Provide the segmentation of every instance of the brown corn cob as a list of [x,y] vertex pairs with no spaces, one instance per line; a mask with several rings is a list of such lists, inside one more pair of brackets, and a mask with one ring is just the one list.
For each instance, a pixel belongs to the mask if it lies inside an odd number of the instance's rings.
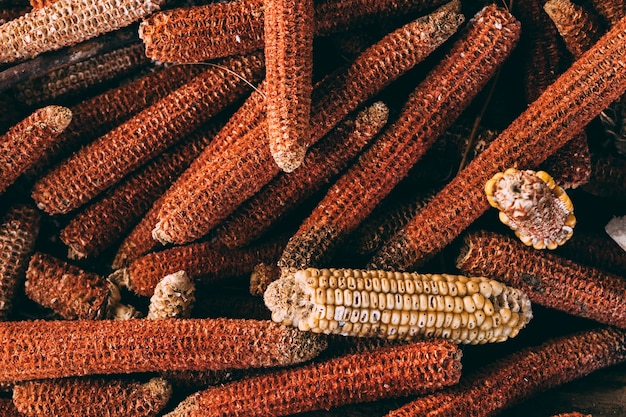
[[14,404],[11,398],[0,398],[0,414],[4,417],[25,417],[17,409]]
[[500,342],[516,336],[533,317],[528,297],[520,291],[484,277],[465,277],[457,275],[404,273],[343,269],[322,269],[309,268],[284,275],[278,280],[270,284],[264,294],[265,303],[272,312],[272,320],[297,327],[301,330],[319,333],[407,340],[423,337],[430,338],[444,338],[456,343],[479,344],[490,342]]
[[555,417],[592,417],[592,415],[590,414],[583,414],[579,412],[565,412],[567,413],[562,413],[552,416]]
[[446,386],[455,384],[460,378],[460,363],[461,351],[452,344],[442,341],[432,341],[385,348],[370,352],[348,355],[296,368],[269,373],[240,380],[193,394],[176,407],[167,417],[218,416],[241,416],[244,409],[247,416],[284,416],[311,410],[326,409],[345,404],[428,393]]
[[[268,150],[259,149],[258,144],[264,140],[266,127],[260,125],[231,146],[210,164],[191,166],[185,179],[181,178],[164,195],[165,200],[158,215],[159,220],[152,234],[160,242],[186,243],[206,234],[247,198],[251,196],[277,174],[278,170]],[[362,54],[346,69],[318,84],[313,93],[310,145],[314,144],[348,114],[400,75],[418,63],[455,31],[463,18],[455,12],[458,3],[453,2],[431,14],[408,24],[390,34]]]
[[301,268],[318,265],[325,261],[336,245],[357,227],[399,182],[439,136],[450,126],[487,82],[515,46],[520,32],[519,24],[511,14],[502,9],[493,6],[485,8],[474,17],[446,55],[413,92],[395,123],[391,124],[331,188],[289,242],[279,262],[279,266]]
[[607,21],[611,25],[615,24],[624,17],[626,17],[626,1],[622,0],[590,0],[595,10],[601,14]]
[[191,163],[215,136],[219,123],[213,123],[198,130],[126,178],[100,199],[91,204],[73,218],[60,232],[60,239],[69,247],[68,256],[71,260],[96,256],[109,247],[133,227],[137,220],[148,211],[152,204]]
[[97,274],[89,272],[43,253],[35,253],[30,260],[26,275],[25,292],[28,297],[42,306],[50,308],[65,319],[100,319],[105,317],[110,303],[110,290],[109,285],[105,279]]
[[150,61],[145,55],[144,47],[140,42],[93,57],[83,61],[56,69],[40,77],[18,84],[14,88],[14,97],[29,106],[33,106],[43,103],[63,99],[115,79],[119,78],[147,65]]
[[44,52],[75,44],[102,34],[127,26],[159,9],[163,0],[59,0],[49,6],[35,10],[0,26],[0,62],[10,62],[24,58],[32,58]]
[[250,273],[256,264],[260,262],[275,262],[284,247],[284,238],[265,241],[257,245],[236,249],[230,249],[225,247],[219,242],[212,241],[188,244],[145,255],[132,262],[128,267],[115,271],[111,280],[127,287],[139,295],[151,296],[158,282],[166,275],[182,270],[184,270],[193,281],[211,281],[228,277],[245,275]]
[[549,253],[538,252],[524,246],[512,238],[496,234],[483,232],[469,234],[465,239],[465,244],[461,254],[457,260],[457,267],[465,273],[484,275],[500,280],[527,293],[532,302],[548,307],[560,310],[570,314],[595,320],[599,322],[626,328],[626,280],[603,272],[594,268],[584,266]]
[[[158,61],[187,63],[204,61],[227,56],[251,52],[264,47],[264,15],[263,0],[237,0],[185,8],[176,8],[156,13],[146,19],[140,24],[139,35],[146,46],[147,56]],[[326,0],[315,4],[314,30],[316,34],[325,34],[344,30],[348,27],[352,27],[386,17],[411,13],[431,9],[442,4],[446,0],[404,0],[400,1],[380,0],[360,0],[357,4],[351,0]]]
[[572,3],[568,0],[549,0],[544,4],[544,9],[555,24],[568,49],[576,59],[580,58],[584,52],[600,39],[602,32],[600,28],[599,22],[595,21],[592,15],[585,11],[582,7]]
[[31,254],[33,253],[39,230],[40,214],[35,208],[28,205],[19,204],[10,207],[0,222],[0,320],[5,320],[11,311],[17,288],[23,283]]
[[30,0],[29,2],[32,8],[35,9],[46,7],[54,3],[59,0]]
[[179,271],[172,274],[166,275],[156,286],[150,301],[149,309],[146,318],[151,319],[174,318],[189,318],[195,301],[195,287],[192,281],[184,271]]
[[310,196],[325,183],[344,169],[347,165],[368,143],[382,128],[387,121],[388,109],[382,102],[377,102],[359,113],[356,117],[346,119],[317,144],[310,148],[305,159],[302,169],[290,174],[280,174],[241,206],[229,217],[217,231],[216,238],[230,247],[238,247],[248,244],[260,236],[277,220],[303,200]]
[[29,417],[42,417],[46,416],[65,417],[80,415],[84,417],[98,417],[102,416],[119,417],[133,416],[138,417],[144,417],[156,416],[165,406],[171,397],[172,391],[171,384],[164,379],[156,377],[144,382],[116,379],[92,378],[71,378],[21,382],[15,385],[13,392],[13,401],[18,411]]
[[377,253],[370,263],[371,268],[384,268],[405,269],[424,262],[459,235],[465,228],[486,211],[489,205],[482,191],[487,180],[497,172],[511,166],[532,167],[541,163],[588,123],[626,90],[626,65],[622,58],[626,52],[626,19],[623,19],[552,84],[484,151],[479,155],[433,198],[431,202],[422,210]]
[[534,395],[582,377],[597,370],[626,361],[626,333],[618,329],[607,328],[590,330],[548,340],[541,345],[525,348],[461,379],[460,385],[411,401],[402,407],[387,414],[386,417],[426,416],[431,417],[455,417],[460,416],[485,417],[498,415],[501,411]]
[[589,232],[578,230],[566,245],[562,246],[556,250],[557,255],[570,259],[576,262],[614,274],[626,277],[626,252],[620,247],[603,231],[589,231]]
[[261,76],[264,61],[258,54],[224,60],[221,64],[202,73],[164,98],[145,109],[129,120],[82,149],[37,181],[33,187],[32,195],[39,207],[50,213],[66,213],[82,205],[119,180],[125,175],[171,146],[183,136],[191,132],[248,91],[248,84]]
[[540,169],[551,169],[552,175],[557,183],[564,189],[571,188],[576,188],[587,183],[589,181],[591,173],[591,156],[586,133],[582,131],[577,134],[558,150],[554,154],[550,156],[540,165]]
[[5,134],[0,137],[0,195],[24,172],[32,166],[36,159],[36,155],[42,153],[56,141],[60,133],[67,127],[71,120],[73,114],[68,108],[60,106],[47,106],[36,111],[14,126]]
[[598,155],[593,157],[591,161],[591,175],[588,183],[580,187],[585,191],[595,196],[612,198],[622,200],[626,197],[626,159],[622,157],[609,155],[603,156]]

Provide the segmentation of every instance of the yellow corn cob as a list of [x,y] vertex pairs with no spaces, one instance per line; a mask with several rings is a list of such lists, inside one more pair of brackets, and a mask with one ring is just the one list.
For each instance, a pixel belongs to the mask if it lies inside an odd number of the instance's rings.
[[284,273],[280,279],[270,284],[264,295],[265,303],[272,312],[272,319],[277,322],[317,333],[410,340],[419,337],[448,339],[456,343],[477,344],[502,341],[515,336],[532,318],[530,302],[527,296],[520,291],[484,277],[470,277],[442,274],[424,274],[370,270],[309,268],[290,273]]

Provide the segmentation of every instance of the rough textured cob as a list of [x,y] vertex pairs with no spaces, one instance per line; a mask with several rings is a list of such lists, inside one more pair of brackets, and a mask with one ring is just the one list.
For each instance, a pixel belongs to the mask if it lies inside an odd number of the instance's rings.
[[18,411],[29,417],[42,417],[46,416],[65,417],[80,415],[84,417],[98,417],[102,416],[117,417],[147,417],[156,416],[165,406],[171,397],[172,391],[170,383],[162,378],[153,378],[146,382],[132,381],[119,379],[87,378],[72,378],[29,381],[16,384],[13,390],[13,401]]
[[460,377],[460,363],[461,351],[452,344],[442,341],[432,341],[379,349],[375,351],[348,355],[292,369],[255,376],[199,392],[187,398],[166,417],[219,416],[263,416],[267,415],[282,416],[311,410],[326,409],[345,404],[428,393],[446,386],[455,384]]
[[567,413],[562,413],[552,416],[555,417],[592,417],[592,415],[590,414],[583,414],[579,412],[565,412]]
[[20,413],[15,406],[11,398],[0,398],[0,414],[4,417],[23,417],[23,414]]
[[496,234],[483,232],[469,234],[465,239],[463,250],[457,261],[457,267],[466,273],[484,275],[500,280],[525,292],[532,302],[579,316],[626,329],[626,280],[593,268],[583,266],[549,253],[541,253],[528,248],[511,238]]
[[0,348],[0,381],[5,382],[95,374],[134,373],[167,370],[198,370],[282,366],[306,361],[316,356],[327,345],[322,339],[267,321],[224,319],[170,319],[152,320],[136,319],[132,320],[25,321],[0,323],[0,337],[4,342]]
[[503,410],[534,395],[584,376],[596,370],[626,361],[626,332],[611,328],[591,330],[567,336],[551,339],[539,346],[528,347],[510,355],[463,378],[458,386],[433,394],[419,398],[389,413],[385,417],[427,416],[432,417],[455,417],[462,415],[477,417],[495,416]]
[[606,234],[604,230],[598,230],[590,231],[578,230],[567,244],[559,248],[555,251],[557,255],[567,258],[576,262],[614,274],[626,277],[626,252],[620,247]]
[[29,2],[32,8],[35,9],[46,7],[60,0],[30,0]]
[[580,187],[585,191],[595,196],[612,198],[622,200],[626,197],[626,159],[618,156],[604,155],[595,155],[591,161],[591,175],[588,183]]
[[156,286],[150,302],[147,319],[176,318],[189,318],[195,301],[195,287],[192,281],[184,271],[179,271],[172,274],[166,275]]
[[599,23],[594,19],[592,15],[586,12],[582,7],[567,0],[549,0],[544,4],[544,9],[555,24],[568,49],[576,59],[580,58],[585,51],[598,41],[602,34]]
[[590,0],[596,10],[605,18],[610,25],[614,25],[615,24],[624,17],[626,17],[626,1],[622,0]]
[[493,280],[481,277],[467,277],[451,275],[404,273],[342,269],[321,269],[310,268],[285,275],[269,285],[264,295],[265,303],[272,312],[272,319],[277,322],[298,327],[300,330],[320,333],[408,340],[421,337],[441,337],[457,343],[469,343],[473,344],[502,341],[515,336],[533,318],[529,299],[524,293]]

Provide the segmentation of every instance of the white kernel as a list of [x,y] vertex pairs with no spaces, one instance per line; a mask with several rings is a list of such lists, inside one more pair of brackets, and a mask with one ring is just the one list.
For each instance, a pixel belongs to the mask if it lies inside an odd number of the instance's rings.
[[454,298],[454,303],[455,303],[453,311],[455,313],[460,313],[464,311],[464,305],[462,297],[457,297],[459,296],[455,297]]
[[376,277],[373,277],[372,280],[372,284],[374,292],[379,293],[381,292],[382,288],[380,279]]
[[471,296],[465,296],[464,298],[463,296],[464,309],[469,313],[473,313],[476,309],[476,305],[475,305]]
[[352,291],[348,289],[344,289],[343,292],[343,304],[346,306],[352,306]]
[[316,304],[325,304],[326,302],[326,293],[325,289],[321,288],[316,288],[315,293],[315,300]]
[[319,286],[322,288],[328,288],[328,276],[320,275],[319,280]]
[[440,311],[436,312],[436,318],[435,327],[440,328],[442,328],[445,321],[445,313],[444,313]]
[[397,288],[397,292],[401,294],[403,294],[406,292],[404,279],[403,280],[396,278],[394,281]]
[[352,309],[351,315],[349,319],[349,320],[351,323],[355,323],[359,322],[361,312],[359,309],[353,308],[355,309]]
[[370,292],[369,294],[370,300],[370,304],[371,308],[375,308],[373,309],[379,308],[378,299],[378,295],[374,292]]
[[386,295],[382,293],[378,293],[378,307],[380,310],[384,310],[387,309],[387,305],[386,300],[387,302]]
[[443,323],[443,327],[447,327],[446,328],[450,327],[454,316],[452,313],[442,313],[445,314],[445,318]]
[[416,326],[418,321],[419,315],[419,313],[415,311],[411,311],[410,314],[409,326]]
[[437,320],[437,314],[434,312],[429,312],[428,315],[426,326],[429,328],[434,327]]
[[356,288],[359,292],[360,291],[364,290],[365,286],[364,283],[364,279],[359,277],[359,278],[356,279]]
[[333,320],[335,311],[335,306],[333,305],[328,305],[326,310],[325,319],[329,320]]
[[337,288],[341,289],[345,289],[346,287],[346,279],[344,276],[341,276],[337,277]]
[[359,322],[364,323],[365,323],[369,322],[370,318],[370,311],[366,309],[363,309],[360,311]]
[[382,278],[381,281],[381,286],[382,292],[387,293],[388,293],[391,291],[390,282],[387,278]]
[[381,318],[381,314],[379,310],[370,310],[370,323],[374,324],[379,322]]
[[395,308],[395,298],[394,294],[388,293],[386,295],[386,308],[390,310],[394,310]]
[[316,305],[314,309],[313,316],[318,320],[326,316],[326,306],[324,305]]
[[438,289],[438,293],[441,295],[447,295],[448,293],[448,283],[445,281],[438,281],[437,284]]
[[404,298],[403,298],[402,294],[397,293],[393,295],[394,301],[394,309],[399,310],[400,310],[404,309],[404,305],[403,302]]
[[382,323],[389,324],[391,320],[391,316],[392,312],[388,310],[383,310],[381,313],[381,321]]
[[452,320],[450,326],[453,329],[458,329],[461,325],[461,315],[459,314],[452,314]]
[[356,281],[354,277],[347,277],[347,282],[346,280],[347,288],[351,290],[355,290],[356,288]]
[[331,305],[334,304],[335,304],[335,293],[334,289],[328,288],[326,291],[326,303]]
[[364,289],[368,291],[372,291],[373,287],[373,283],[371,278],[369,277],[365,277],[364,280]]
[[401,325],[405,325],[409,324],[411,317],[410,312],[406,310],[404,310],[400,313],[401,315],[401,319],[400,323]]
[[342,322],[345,321],[344,317],[346,308],[342,306],[337,306],[335,309],[334,315],[333,319],[338,322]]
[[428,318],[428,313],[424,312],[420,312],[419,315],[419,317],[417,325],[420,328],[425,328]]
[[415,288],[415,293],[420,294],[424,293],[424,281],[420,280],[413,280]]
[[401,320],[401,315],[399,311],[393,311],[391,314],[390,324],[394,325],[396,326],[400,324]]
[[475,305],[476,309],[480,310],[483,309],[485,302],[485,298],[482,294],[478,293],[476,293],[472,295],[472,299]]
[[333,289],[337,287],[337,278],[334,274],[333,276],[330,276],[328,281],[329,285],[329,288],[333,288]]
[[404,280],[405,290],[408,294],[412,294],[411,295],[415,293],[415,286],[413,281],[409,279]]
[[361,298],[361,307],[364,308],[369,308],[370,306],[370,297],[369,292],[368,292],[364,290],[360,292]]

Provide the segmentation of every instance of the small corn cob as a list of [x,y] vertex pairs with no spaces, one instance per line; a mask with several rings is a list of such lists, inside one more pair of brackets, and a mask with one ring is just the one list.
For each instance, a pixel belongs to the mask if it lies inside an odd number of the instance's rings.
[[[411,94],[396,122],[391,124],[331,188],[289,242],[279,262],[280,267],[304,268],[326,262],[339,242],[355,229],[407,174],[433,143],[450,126],[487,82],[515,46],[520,32],[519,22],[508,12],[495,6],[483,8],[469,23],[443,59],[431,71]],[[485,56],[484,60],[477,60],[476,56]]]
[[460,377],[460,363],[461,351],[454,345],[444,341],[431,341],[378,349],[374,351],[352,354],[286,370],[278,371],[247,378],[193,394],[177,406],[167,417],[226,416],[240,416],[244,409],[247,416],[284,416],[306,411],[326,409],[340,405],[428,393],[456,383]]
[[277,322],[297,327],[301,330],[329,334],[409,340],[419,337],[440,337],[457,343],[478,344],[503,341],[516,335],[532,318],[530,302],[525,294],[496,281],[481,277],[467,277],[451,275],[404,273],[342,269],[320,269],[308,268],[284,276],[269,285],[264,295],[265,303],[272,312],[272,319]]
[[[268,150],[259,149],[258,144],[264,140],[267,127],[259,125],[235,143],[209,164],[195,164],[165,194],[153,235],[159,241],[179,244],[189,242],[207,234],[215,226],[274,177],[279,171]],[[348,114],[399,76],[417,64],[454,32],[463,19],[456,11],[459,3],[453,2],[429,15],[412,22],[391,33],[363,53],[346,69],[334,74],[318,84],[313,92],[310,145],[318,141]]]
[[263,188],[241,206],[217,229],[216,238],[230,247],[238,247],[248,244],[259,237],[282,216],[311,195],[325,183],[344,169],[347,165],[383,127],[387,120],[389,109],[381,102],[377,102],[362,111],[354,118],[347,118],[324,138],[309,149],[301,170],[288,174],[279,174]]
[[554,252],[558,255],[590,267],[599,269],[616,275],[620,275],[626,277],[626,251],[624,250],[602,230],[587,231],[579,230],[577,232],[567,244],[560,247]]
[[195,287],[192,281],[184,271],[179,271],[172,274],[166,275],[155,287],[154,293],[150,299],[150,303],[148,313],[146,319],[178,318],[189,318],[195,301]]
[[621,19],[626,16],[626,0],[590,0],[595,10],[602,15],[611,26],[617,23]]
[[579,57],[601,38],[602,31],[599,24],[594,17],[580,6],[572,3],[570,0],[549,0],[544,4],[544,9],[555,24],[568,49],[577,60]]
[[10,62],[24,58],[32,58],[44,52],[75,44],[102,34],[127,26],[159,9],[163,0],[59,0],[48,6],[35,10],[0,26],[0,62]]
[[14,126],[5,134],[0,137],[0,195],[22,174],[32,166],[36,160],[38,154],[43,153],[58,140],[58,136],[69,124],[72,118],[72,113],[68,108],[59,106],[48,106],[37,110],[29,116]]
[[169,319],[153,320],[138,319],[134,320],[77,320],[0,322],[0,340],[4,341],[0,349],[0,381],[6,382],[85,375],[148,372],[170,370],[212,370],[283,366],[298,363],[312,359],[327,346],[324,340],[309,334],[268,321],[225,319]]
[[249,84],[262,75],[263,59],[259,54],[232,58],[204,72],[151,106],[146,108],[129,120],[80,150],[37,181],[33,187],[32,197],[42,209],[49,213],[66,213],[81,206],[129,173],[190,133],[247,92]]
[[626,280],[591,267],[584,266],[549,253],[538,252],[526,247],[512,238],[492,233],[470,233],[465,239],[465,243],[461,254],[457,260],[457,267],[462,271],[469,274],[477,274],[493,277],[526,293],[533,303],[560,310],[570,314],[594,320],[626,329]]
[[595,196],[624,200],[626,193],[626,159],[622,157],[608,155],[604,156],[598,155],[592,158],[591,163],[591,173],[589,182],[580,187],[585,191]]
[[156,416],[166,405],[172,395],[172,388],[169,382],[162,378],[156,377],[144,382],[115,379],[94,378],[84,377],[21,382],[15,385],[13,392],[13,401],[18,411],[29,417],[42,417],[46,416],[67,417],[78,415],[85,417],[98,417],[102,416],[117,417],[149,417]]
[[23,283],[31,254],[33,253],[39,230],[40,214],[35,208],[28,205],[13,205],[6,213],[0,222],[0,320],[5,320],[11,311],[16,291]]
[[576,219],[573,213],[573,204],[563,189],[557,185],[552,177],[544,171],[520,170],[511,167],[505,171],[495,174],[485,185],[485,192],[490,205],[498,209],[500,221],[515,231],[515,235],[527,246],[532,246],[536,249],[554,249],[558,246],[563,245],[573,234],[573,229],[576,223]]
[[489,204],[484,195],[484,184],[497,172],[513,165],[535,167],[562,146],[612,102],[622,95],[626,87],[626,66],[622,58],[626,53],[626,18],[622,20],[604,36],[551,85],[479,155],[450,182],[401,230],[392,237],[370,262],[368,267],[376,269],[406,269],[423,263],[452,241],[466,228],[488,209]]
[[422,416],[455,417],[460,416],[485,417],[498,415],[501,411],[534,395],[582,377],[594,371],[626,361],[626,332],[618,329],[607,328],[590,330],[571,335],[551,339],[539,346],[528,347],[512,354],[463,378],[457,386],[411,401],[404,406],[387,414],[386,417],[413,417]]

